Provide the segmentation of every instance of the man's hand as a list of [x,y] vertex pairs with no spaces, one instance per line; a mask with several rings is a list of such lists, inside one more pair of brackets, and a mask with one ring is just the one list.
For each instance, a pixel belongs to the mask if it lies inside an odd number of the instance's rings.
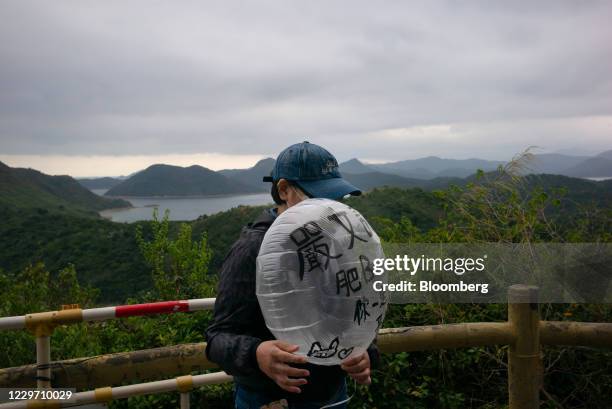
[[347,372],[351,378],[353,378],[358,384],[367,385],[371,384],[370,369],[370,359],[368,354],[366,350],[363,354],[349,357],[344,360],[341,364],[341,368]]
[[299,346],[290,344],[279,340],[261,342],[256,351],[257,362],[261,370],[276,383],[280,387],[288,392],[297,393],[301,392],[299,386],[307,383],[306,379],[296,377],[305,377],[309,376],[309,370],[296,368],[289,365],[291,363],[302,364],[307,362],[305,357],[293,354],[299,349]]

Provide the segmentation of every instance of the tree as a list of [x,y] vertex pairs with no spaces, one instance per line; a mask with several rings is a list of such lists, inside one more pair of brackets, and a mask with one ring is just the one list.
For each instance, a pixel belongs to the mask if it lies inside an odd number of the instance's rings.
[[184,223],[180,224],[176,239],[170,239],[169,234],[170,227],[168,210],[164,213],[164,217],[160,221],[157,209],[153,211],[153,220],[149,223],[151,231],[150,241],[146,239],[141,224],[136,228],[136,238],[140,251],[152,270],[155,294],[153,295],[162,299],[193,298],[212,296],[213,285],[211,285],[214,278],[208,275],[208,269],[212,254],[207,241],[207,237],[204,232],[198,241],[193,241],[191,225]]

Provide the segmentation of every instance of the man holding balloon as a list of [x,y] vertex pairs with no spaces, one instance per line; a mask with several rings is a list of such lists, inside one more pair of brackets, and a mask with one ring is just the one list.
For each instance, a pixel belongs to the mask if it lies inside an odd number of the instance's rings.
[[[339,202],[307,200],[313,198],[338,200],[347,195],[359,195],[361,191],[341,177],[336,159],[325,149],[317,145],[304,142],[289,147],[279,154],[271,175],[263,179],[272,183],[271,193],[277,207],[267,210],[254,221],[243,228],[240,237],[233,245],[225,259],[221,271],[213,321],[207,330],[207,357],[235,378],[235,409],[284,408],[301,409],[346,408],[347,397],[346,374],[358,384],[371,384],[371,368],[379,359],[377,347],[371,343],[384,317],[383,303],[367,292],[367,267],[349,269],[355,262],[352,251],[360,251],[359,259],[363,261],[371,248],[381,252],[378,238],[360,214]],[[335,311],[350,310],[355,300],[362,307],[369,306],[373,318],[364,324],[360,315],[358,326],[351,320],[329,318],[329,311],[323,313],[309,310],[307,303],[314,298]],[[288,252],[274,253],[271,249],[279,242],[278,237],[289,237],[286,242],[296,246],[299,257],[293,257],[281,267],[269,267],[269,263],[277,264]],[[319,210],[323,204],[333,213],[321,220],[308,219],[305,224],[292,222],[297,218]],[[327,338],[322,339],[316,328],[322,325],[337,329],[338,335],[332,342]],[[340,249],[338,240],[325,244],[330,232],[342,233],[344,250]],[[276,296],[280,287],[292,289],[282,294],[283,299]],[[347,283],[346,290],[340,288],[341,282]],[[378,313],[378,323],[372,321]],[[330,289],[322,291],[323,285]]]

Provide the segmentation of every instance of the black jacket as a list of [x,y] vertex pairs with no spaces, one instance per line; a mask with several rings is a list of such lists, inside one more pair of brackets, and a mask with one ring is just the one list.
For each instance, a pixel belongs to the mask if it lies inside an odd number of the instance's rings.
[[[234,376],[235,382],[248,389],[269,394],[273,399],[290,398],[294,400],[326,400],[336,392],[344,379],[345,373],[339,366],[322,366],[310,364],[302,365],[310,371],[307,384],[302,387],[302,394],[290,394],[279,387],[259,369],[256,358],[256,349],[262,341],[275,339],[266,326],[255,292],[256,270],[256,259],[265,233],[275,219],[272,209],[264,211],[254,222],[243,227],[239,238],[233,245],[225,258],[220,273],[220,280],[215,304],[213,321],[206,331],[207,344],[206,353],[209,360],[216,363],[227,373]],[[375,345],[371,345],[368,351],[373,367],[378,361],[379,355]]]

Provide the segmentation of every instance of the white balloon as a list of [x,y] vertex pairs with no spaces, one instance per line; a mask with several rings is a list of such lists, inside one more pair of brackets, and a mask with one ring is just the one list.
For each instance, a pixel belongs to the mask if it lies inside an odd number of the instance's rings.
[[376,281],[385,281],[385,275],[375,276],[372,271],[373,259],[384,257],[379,237],[359,212],[342,203],[326,199],[307,199],[288,209],[278,216],[265,235],[257,259],[256,293],[267,326],[277,339],[299,345],[298,354],[307,356],[308,362],[324,365],[335,365],[351,354],[363,353],[374,339],[383,321],[387,302],[385,294],[374,290],[372,284]]

